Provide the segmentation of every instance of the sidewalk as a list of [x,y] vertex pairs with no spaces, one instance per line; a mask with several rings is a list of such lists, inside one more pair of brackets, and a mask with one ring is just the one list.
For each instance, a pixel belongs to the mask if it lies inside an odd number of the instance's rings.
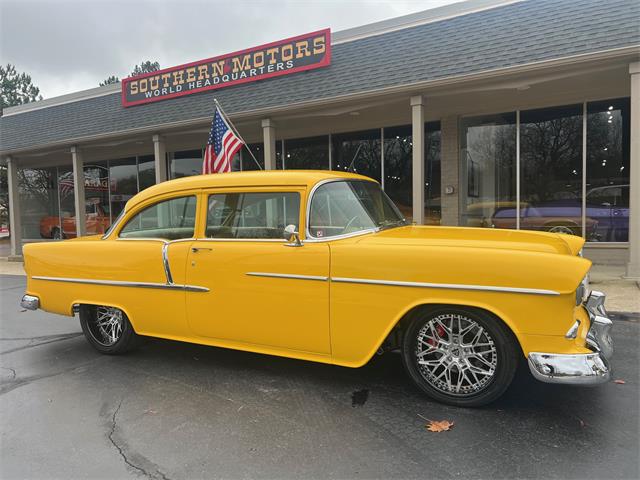
[[[629,280],[623,278],[624,270],[624,266],[605,266],[593,265],[591,272],[590,279],[591,289],[603,291],[607,296],[606,305],[608,310],[615,312],[625,312],[629,313],[640,314],[640,282]],[[8,262],[6,257],[0,257],[0,275],[25,275],[22,262]]]

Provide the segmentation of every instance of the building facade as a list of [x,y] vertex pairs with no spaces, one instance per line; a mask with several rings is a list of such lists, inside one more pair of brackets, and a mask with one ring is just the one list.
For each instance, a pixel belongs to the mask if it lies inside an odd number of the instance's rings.
[[135,193],[155,183],[201,172],[203,149],[217,98],[247,142],[256,160],[245,149],[233,159],[234,170],[277,169],[327,169],[355,171],[378,180],[406,217],[419,224],[541,230],[580,235],[586,239],[585,254],[597,263],[626,265],[629,277],[640,277],[640,22],[640,4],[633,0],[504,1],[473,0],[332,34],[330,63],[319,68],[133,106],[123,107],[120,85],[112,85],[7,109],[0,120],[0,155],[8,168],[12,254],[19,257],[23,242],[48,241],[105,231]]

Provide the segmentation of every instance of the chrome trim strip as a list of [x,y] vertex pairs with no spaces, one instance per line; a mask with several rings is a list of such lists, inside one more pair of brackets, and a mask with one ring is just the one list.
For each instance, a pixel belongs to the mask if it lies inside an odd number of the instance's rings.
[[367,279],[356,278],[336,277],[331,277],[331,282],[342,283],[371,284],[376,285],[413,287],[422,288],[446,289],[465,290],[488,291],[507,293],[518,293],[542,295],[550,295],[557,296],[561,293],[550,290],[523,288],[477,285],[453,284],[429,283],[402,281]]
[[119,281],[113,280],[82,279],[78,278],[53,277],[43,276],[32,276],[31,278],[35,280],[51,281],[71,283],[77,283],[99,285],[103,285],[127,287],[135,287],[160,289],[179,290],[197,292],[207,292],[210,290],[206,287],[189,285],[173,284],[169,284],[150,282]]
[[304,280],[327,281],[329,280],[329,277],[325,276],[300,275],[296,274],[284,274],[280,273],[260,272],[247,272],[246,275],[251,276],[263,277],[278,278],[291,279]]
[[167,284],[174,284],[170,268],[168,256],[168,250],[169,244],[165,242],[162,247],[162,254],[163,266],[166,278]]

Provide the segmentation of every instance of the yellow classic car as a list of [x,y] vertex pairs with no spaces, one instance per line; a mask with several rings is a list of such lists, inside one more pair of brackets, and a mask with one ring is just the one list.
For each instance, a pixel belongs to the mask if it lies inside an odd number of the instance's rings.
[[155,185],[134,196],[106,234],[57,242],[29,244],[23,248],[28,282],[21,306],[71,316],[77,312],[87,341],[102,354],[121,354],[133,347],[141,335],[283,356],[350,367],[361,367],[377,353],[399,350],[408,374],[421,390],[438,401],[461,406],[479,406],[497,399],[511,383],[519,363],[526,359],[535,378],[552,383],[593,384],[606,381],[610,375],[608,360],[613,352],[603,294],[588,291],[588,272],[592,263],[579,255],[584,241],[576,236],[526,231],[409,225],[375,180],[354,174],[312,171],[266,171],[188,177]]

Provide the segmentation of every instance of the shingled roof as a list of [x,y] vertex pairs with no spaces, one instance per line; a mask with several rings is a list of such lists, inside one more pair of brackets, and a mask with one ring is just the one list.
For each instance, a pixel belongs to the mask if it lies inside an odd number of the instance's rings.
[[129,130],[203,118],[210,115],[214,96],[220,100],[229,114],[286,106],[403,85],[572,56],[640,45],[640,3],[636,0],[529,0],[333,45],[331,66],[325,68],[129,108],[122,108],[119,92],[6,116],[0,119],[0,152],[36,147],[48,144],[79,140],[93,135],[123,132]]

